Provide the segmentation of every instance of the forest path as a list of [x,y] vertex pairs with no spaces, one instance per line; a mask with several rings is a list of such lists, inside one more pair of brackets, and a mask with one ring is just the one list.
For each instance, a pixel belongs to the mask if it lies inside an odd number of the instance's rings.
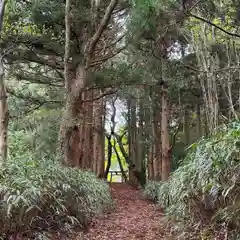
[[156,209],[155,205],[145,200],[141,194],[141,192],[126,184],[119,184],[115,183],[111,185],[112,195],[114,200],[116,201],[116,207],[113,212],[108,212],[97,218],[93,220],[88,231],[83,238],[85,240],[131,240],[138,239],[153,240],[164,239],[161,235],[160,219],[162,215],[161,211]]

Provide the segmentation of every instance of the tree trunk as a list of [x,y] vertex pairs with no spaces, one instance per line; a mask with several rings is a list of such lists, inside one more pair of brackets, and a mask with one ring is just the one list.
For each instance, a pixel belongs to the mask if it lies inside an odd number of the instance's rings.
[[131,160],[132,166],[129,167],[129,183],[134,186],[138,186],[138,181],[134,173],[135,170],[140,171],[140,169],[137,165],[136,158],[137,160],[137,143],[136,136],[137,132],[136,119],[136,100],[132,98],[129,103],[129,125],[129,134],[130,138],[129,145],[129,155]]
[[127,152],[124,147],[122,140],[122,137],[115,133],[114,134],[114,135],[116,139],[119,146],[119,148],[122,154],[125,159],[126,163],[129,165],[133,164],[132,163],[129,158],[129,156]]
[[184,142],[186,146],[188,146],[190,142],[190,120],[188,106],[186,106],[184,110],[184,122],[183,126],[184,134]]
[[161,180],[162,157],[161,150],[162,152],[161,139],[161,114],[160,104],[161,98],[159,92],[160,91],[156,91],[154,96],[153,99],[153,135],[154,139],[153,148],[153,178],[156,182],[157,181]]
[[84,142],[85,139],[83,134],[85,130],[84,119],[86,113],[85,112],[83,106],[83,89],[86,83],[86,71],[84,67],[79,65],[76,71],[76,77],[69,81],[70,88],[67,94],[66,104],[63,118],[60,129],[60,143],[61,151],[64,157],[64,162],[66,165],[84,167],[82,159]]
[[148,165],[147,163],[148,169],[148,180],[154,180],[154,176],[153,165],[153,154],[154,148],[153,150],[154,146],[152,144],[149,148],[148,153],[148,159],[147,161]]
[[138,117],[139,121],[138,126],[138,137],[137,135],[138,142],[137,140],[138,148],[138,157],[137,159],[139,162],[141,177],[141,181],[142,179],[145,184],[146,180],[146,144],[145,146],[146,138],[144,128],[144,124],[145,116],[144,109],[143,100],[140,96],[139,101],[139,112]]
[[93,101],[90,100],[93,99],[93,91],[88,91],[90,92],[84,92],[83,99],[86,100],[84,101],[89,100],[88,102],[84,102],[83,105],[83,113],[84,113],[81,118],[82,121],[83,131],[81,135],[81,139],[82,145],[78,147],[80,148],[82,153],[81,156],[82,157],[80,161],[82,162],[82,165],[80,165],[81,168],[85,170],[93,170],[93,160],[94,162],[93,153],[93,144],[94,146],[93,137],[93,129],[94,125],[93,116]]
[[[103,178],[104,176],[104,145],[103,140],[104,142],[103,135],[104,137],[103,120],[103,99],[102,99],[95,101],[93,104],[93,117],[94,121],[93,134],[93,172],[95,172],[98,177]],[[100,94],[100,91],[96,91],[95,96],[96,94],[96,96]]]
[[104,176],[105,179],[107,179],[109,171],[111,166],[112,152],[112,148],[111,139],[112,135],[110,134],[111,135],[107,136],[108,144],[108,151],[107,160],[107,164]]
[[197,116],[197,125],[198,137],[199,139],[202,135],[202,129],[201,114],[201,108],[200,104],[197,104],[197,112],[196,110],[197,114],[196,112]]
[[[154,143],[154,139],[151,137],[148,136],[152,136],[154,137],[153,119],[153,112],[154,106],[152,103],[152,106],[149,111],[148,116],[146,119],[146,126],[148,138],[148,145],[147,160],[147,164],[148,180],[152,180],[154,179],[153,162]],[[150,95],[152,95],[152,90],[150,90]],[[150,101],[151,103],[151,100]]]
[[127,181],[127,177],[124,171],[123,165],[122,164],[121,159],[117,150],[116,145],[116,139],[114,139],[113,148],[116,154],[117,158],[121,173],[122,173],[122,177],[123,177],[125,181]]
[[162,181],[166,181],[170,175],[170,153],[169,134],[168,127],[169,109],[168,103],[167,90],[165,89],[163,89],[162,94],[162,119],[161,123],[162,133]]
[[0,155],[2,159],[3,162],[5,162],[7,158],[7,140],[8,122],[8,116],[7,97],[6,90],[4,80],[4,68],[1,54],[0,57]]
[[[4,79],[4,72],[3,57],[1,54],[2,51],[0,49],[0,158],[1,156],[3,162],[5,162],[7,158],[7,147],[8,149],[7,142],[8,122],[8,111],[7,100],[7,96]],[[2,0],[0,5],[0,36],[2,31],[3,26],[3,22],[5,9],[6,1]]]

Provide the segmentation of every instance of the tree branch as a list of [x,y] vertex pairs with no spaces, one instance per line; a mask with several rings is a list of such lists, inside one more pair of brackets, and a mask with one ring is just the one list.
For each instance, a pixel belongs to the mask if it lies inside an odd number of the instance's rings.
[[180,122],[177,128],[177,129],[173,135],[170,148],[169,149],[170,152],[174,146],[176,141],[176,137],[180,130],[181,125]]
[[109,21],[112,13],[118,2],[118,0],[111,0],[106,10],[103,18],[100,24],[98,29],[93,36],[89,44],[89,46],[87,54],[86,68],[89,68],[90,64],[90,60],[92,55],[99,40]]
[[118,92],[120,90],[118,89],[116,90],[111,90],[104,93],[94,98],[90,99],[83,100],[83,102],[90,102],[98,100],[106,96],[114,94]]
[[[31,83],[42,84],[58,87],[63,87],[62,80],[62,79],[58,78],[60,79],[55,78],[51,78],[47,76],[37,74],[29,73],[16,73],[15,75],[17,79],[22,80],[23,80],[27,81]],[[60,84],[57,84],[58,83]]]
[[21,94],[17,93],[9,88],[7,88],[7,92],[11,95],[12,95],[20,99],[21,99],[32,102],[34,104],[48,104],[48,103],[52,104],[56,103],[58,104],[62,104],[62,101],[55,100],[51,100],[47,101],[43,99],[38,99],[33,97],[29,95],[28,96],[26,95]]
[[4,16],[5,8],[7,1],[8,0],[0,0],[0,33],[1,33],[3,25]]
[[240,35],[235,33],[230,32],[217,25],[210,21],[198,16],[191,13],[188,15],[194,18],[204,22],[212,26],[225,33],[228,35],[235,37],[236,37],[240,38]]
[[92,62],[90,65],[90,67],[92,67],[100,64],[110,59],[111,58],[112,58],[117,55],[125,49],[126,49],[126,46],[123,47],[118,49],[113,53],[109,54],[108,54],[102,57],[102,58]]
[[44,59],[43,57],[40,57],[35,53],[33,51],[20,49],[16,49],[15,51],[14,49],[14,53],[12,52],[7,55],[6,56],[5,58],[11,63],[15,61],[32,62],[38,63],[38,64],[50,67],[50,68],[55,69],[63,70],[63,65],[55,61],[52,61],[48,59]]

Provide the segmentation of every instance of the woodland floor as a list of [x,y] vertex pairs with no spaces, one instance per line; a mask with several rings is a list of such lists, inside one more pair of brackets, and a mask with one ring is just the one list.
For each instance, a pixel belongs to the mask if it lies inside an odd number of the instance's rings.
[[161,211],[157,209],[151,202],[145,200],[139,191],[126,184],[119,184],[115,183],[111,185],[112,195],[116,203],[116,207],[113,212],[108,212],[97,218],[93,220],[87,233],[82,236],[77,237],[76,239],[93,240],[130,240],[139,239],[152,240],[165,239],[161,234],[163,230],[160,225],[160,219],[162,215]]

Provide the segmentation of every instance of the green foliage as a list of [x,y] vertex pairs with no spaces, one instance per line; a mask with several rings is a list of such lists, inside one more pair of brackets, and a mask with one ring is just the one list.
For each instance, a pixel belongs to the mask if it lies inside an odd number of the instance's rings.
[[234,123],[227,127],[223,127],[214,135],[208,139],[204,139],[192,145],[189,149],[183,165],[174,172],[168,181],[161,184],[154,184],[150,185],[149,189],[153,186],[159,189],[150,190],[159,196],[158,200],[165,209],[168,216],[174,216],[181,221],[185,222],[188,226],[198,221],[202,224],[208,224],[214,227],[221,226],[226,226],[233,230],[240,231],[240,167],[240,123]]
[[152,181],[148,181],[144,189],[143,193],[146,198],[155,202],[157,202],[159,198],[159,189],[162,185],[162,183],[160,182]]
[[110,206],[112,202],[108,185],[96,178],[94,174],[87,172],[83,172],[77,169],[64,167],[56,162],[50,160],[40,161],[20,159],[16,159],[8,162],[0,169],[0,226],[1,237],[7,237],[18,232],[30,234],[30,233],[56,230],[60,229],[65,232],[69,232],[73,227],[84,227],[92,216],[101,212],[106,208]]
[[9,133],[9,159],[14,159],[17,157],[26,158],[31,155],[34,158],[39,158],[39,159],[47,157],[49,159],[54,159],[56,152],[57,143],[59,131],[59,125],[61,117],[61,113],[57,110],[49,110],[45,108],[38,110],[27,116],[18,120],[11,124],[11,127]]

